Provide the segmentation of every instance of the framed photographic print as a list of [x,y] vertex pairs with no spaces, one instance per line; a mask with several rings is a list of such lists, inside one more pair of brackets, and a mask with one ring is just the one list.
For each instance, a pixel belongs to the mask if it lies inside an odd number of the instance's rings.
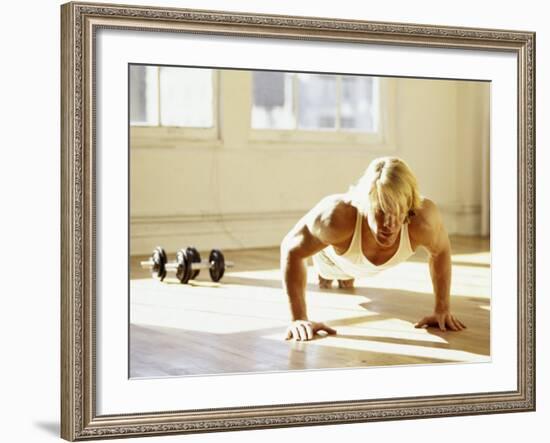
[[531,32],[113,5],[73,2],[62,5],[62,437],[69,440],[235,430],[527,411],[535,409],[535,37]]

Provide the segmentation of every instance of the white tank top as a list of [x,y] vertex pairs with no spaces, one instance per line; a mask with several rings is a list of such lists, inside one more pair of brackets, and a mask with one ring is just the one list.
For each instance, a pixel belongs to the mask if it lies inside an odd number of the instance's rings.
[[400,233],[399,247],[393,256],[387,261],[379,266],[375,265],[366,258],[362,251],[362,215],[357,211],[355,230],[349,248],[341,255],[337,254],[332,245],[328,246],[324,251],[333,262],[343,271],[347,274],[356,278],[367,277],[394,266],[408,259],[414,252],[411,246],[409,236],[408,223],[403,223]]

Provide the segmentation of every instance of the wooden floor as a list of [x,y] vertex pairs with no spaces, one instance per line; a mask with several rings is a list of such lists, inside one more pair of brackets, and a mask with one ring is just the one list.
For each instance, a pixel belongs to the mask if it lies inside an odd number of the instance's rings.
[[310,319],[326,322],[337,329],[339,334],[306,342],[284,341],[284,333],[290,319],[287,300],[281,289],[278,248],[231,251],[225,251],[226,260],[234,261],[238,266],[227,271],[221,283],[211,283],[207,272],[186,286],[168,278],[162,283],[151,279],[149,274],[137,265],[147,257],[132,257],[130,273],[130,377],[152,377],[375,366],[446,363],[490,362],[490,264],[489,243],[487,239],[467,237],[452,237],[453,263],[452,310],[469,328],[461,332],[441,332],[435,329],[415,329],[413,324],[433,311],[433,297],[425,253],[420,251],[407,262],[371,278],[356,281],[356,288],[350,290],[318,289],[313,268],[308,268],[307,302]]

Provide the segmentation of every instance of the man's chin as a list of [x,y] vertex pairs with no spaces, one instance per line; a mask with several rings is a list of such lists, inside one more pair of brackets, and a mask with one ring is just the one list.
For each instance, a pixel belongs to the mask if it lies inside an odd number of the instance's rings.
[[380,238],[381,237],[376,236],[376,240],[379,245],[381,246],[388,247],[392,245],[393,245],[394,240],[393,236]]

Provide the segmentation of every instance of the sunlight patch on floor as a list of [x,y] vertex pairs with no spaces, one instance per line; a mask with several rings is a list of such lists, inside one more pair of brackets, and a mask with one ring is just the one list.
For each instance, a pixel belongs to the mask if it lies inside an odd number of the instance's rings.
[[[226,334],[248,332],[273,328],[281,328],[282,334],[290,322],[290,312],[287,299],[279,288],[238,285],[225,285],[218,287],[205,286],[171,285],[152,280],[132,280],[131,287],[130,323],[135,324],[150,325],[217,334]],[[364,318],[380,315],[362,306],[370,301],[367,297],[355,295],[326,293],[308,293],[306,299],[310,314],[320,321],[341,320],[352,318]]]
[[[337,335],[331,336],[307,342],[292,342],[292,345],[299,345],[303,351],[308,347],[327,347],[358,351],[359,352],[374,352],[382,354],[387,354],[423,358],[428,358],[456,362],[466,362],[470,363],[479,362],[490,362],[489,356],[463,351],[438,347],[424,346],[416,344],[396,343],[391,343],[380,341],[377,336],[372,335],[368,336],[366,332],[362,332],[362,336],[358,336],[356,328],[344,327],[340,327]],[[279,336],[273,334],[264,337],[273,340],[280,340]],[[377,337],[377,341],[368,339],[372,337]],[[416,337],[413,339],[409,338],[409,340],[421,341]],[[380,338],[394,338],[386,335]]]

